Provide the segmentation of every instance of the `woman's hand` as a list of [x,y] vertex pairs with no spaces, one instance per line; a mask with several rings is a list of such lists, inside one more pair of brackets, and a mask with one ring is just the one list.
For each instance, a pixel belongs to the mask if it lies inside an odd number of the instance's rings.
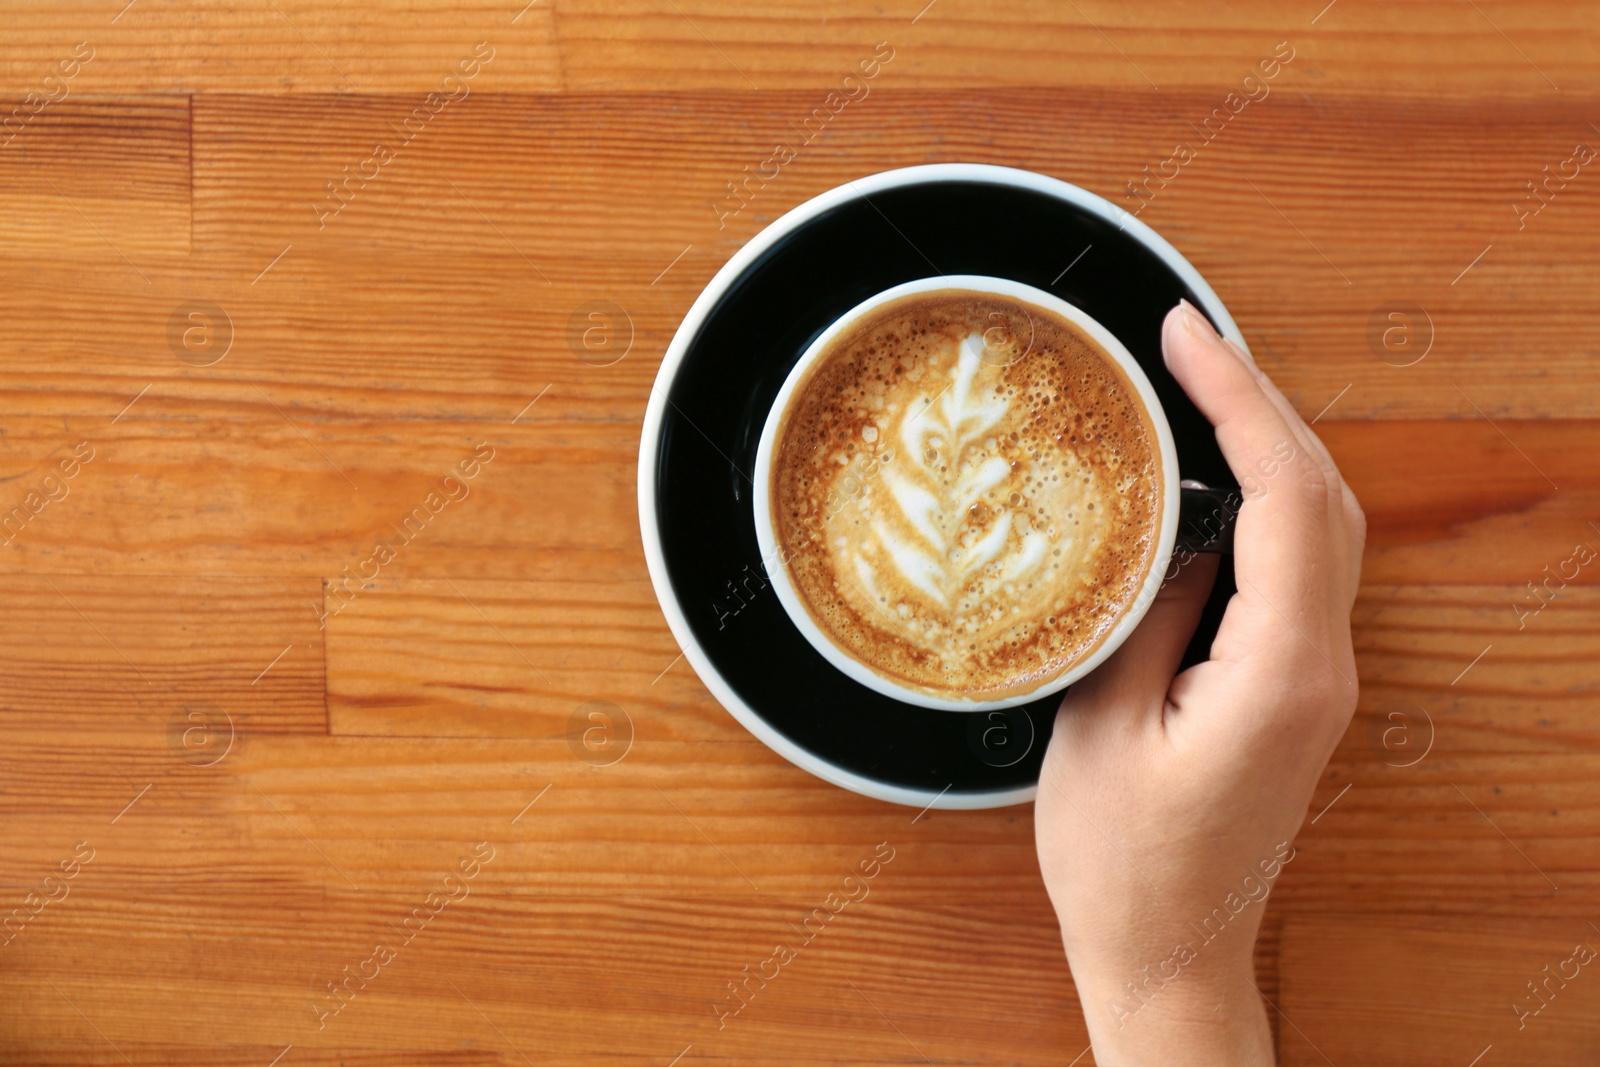
[[1237,586],[1207,660],[1173,677],[1216,576],[1216,557],[1175,558],[1169,579],[1138,629],[1104,665],[1071,689],[1062,706],[1044,763],[1036,807],[1036,845],[1098,1061],[1119,1067],[1271,1064],[1273,1057],[1264,1001],[1254,985],[1253,948],[1269,890],[1287,863],[1318,778],[1356,707],[1357,685],[1349,625],[1365,537],[1365,518],[1322,443],[1242,349],[1222,340],[1186,302],[1167,315],[1162,344],[1169,369],[1208,419],[1246,498],[1236,520],[1234,557]]

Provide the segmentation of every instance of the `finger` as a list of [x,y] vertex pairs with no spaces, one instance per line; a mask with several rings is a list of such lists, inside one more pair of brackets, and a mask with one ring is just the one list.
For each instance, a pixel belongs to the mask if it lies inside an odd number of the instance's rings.
[[[1314,432],[1282,394],[1268,376],[1260,369],[1253,356],[1246,347],[1230,338],[1223,338],[1219,336],[1221,343],[1250,368],[1257,378],[1259,383],[1299,442],[1305,445],[1320,458],[1326,455],[1325,448],[1319,451],[1320,441],[1316,441]],[[1179,304],[1187,305],[1186,299]]]
[[[1253,585],[1275,604],[1295,612],[1309,606],[1321,583],[1307,583],[1303,577],[1326,565],[1329,531],[1328,516],[1333,509],[1328,476],[1264,388],[1261,375],[1221,340],[1209,324],[1185,302],[1168,314],[1163,331],[1163,348],[1170,371],[1213,426],[1224,457],[1245,492],[1235,534],[1236,558],[1242,586]],[[1271,491],[1253,492],[1250,487],[1263,485],[1263,476],[1271,476]]]
[[1263,392],[1278,411],[1299,442],[1307,448],[1313,459],[1326,470],[1336,472],[1336,467],[1321,440],[1269,377],[1259,369],[1252,355],[1241,345],[1228,338],[1221,342],[1252,369]]
[[1186,560],[1175,556],[1169,573],[1176,571],[1161,587],[1137,628],[1102,665],[1071,688],[1063,705],[1063,712],[1092,713],[1102,726],[1107,719],[1142,721],[1159,714],[1165,706],[1170,686],[1211,591],[1217,571],[1219,557],[1213,554],[1189,554]]
[[1339,506],[1332,529],[1347,564],[1348,580],[1346,586],[1349,601],[1353,603],[1359,583],[1360,562],[1364,551],[1366,519],[1357,499],[1321,438],[1303,418],[1273,381],[1258,368],[1253,358],[1245,348],[1229,338],[1222,342],[1256,372],[1260,385],[1298,439],[1308,449],[1328,480],[1331,494],[1338,497]]
[[1214,427],[1225,458],[1247,492],[1236,521],[1234,565],[1240,591],[1230,603],[1212,650],[1213,659],[1227,666],[1248,664],[1252,670],[1271,664],[1318,677],[1328,674],[1327,665],[1344,659],[1338,619],[1348,619],[1351,588],[1341,505],[1332,489],[1332,479],[1270,395],[1263,376],[1224,342],[1194,308],[1182,303],[1165,322],[1163,341],[1169,369]]
[[1307,446],[1313,457],[1330,477],[1337,477],[1340,485],[1346,492],[1349,488],[1325,443],[1311,425],[1307,422],[1272,379],[1259,369],[1253,357],[1245,347],[1230,339],[1224,339],[1223,343],[1254,370],[1263,390],[1301,442]]
[[1256,365],[1244,347],[1220,337],[1208,321],[1186,299],[1168,313],[1163,326],[1163,351],[1168,367],[1188,395],[1212,423],[1226,459],[1243,489],[1258,481],[1265,461],[1291,453],[1297,458],[1301,455],[1320,471],[1320,456],[1309,440],[1315,435]]

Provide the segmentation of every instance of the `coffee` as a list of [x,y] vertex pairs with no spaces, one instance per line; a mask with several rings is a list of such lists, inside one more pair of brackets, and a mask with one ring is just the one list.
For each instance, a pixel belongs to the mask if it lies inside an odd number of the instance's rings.
[[1095,653],[1134,605],[1156,560],[1164,497],[1160,444],[1150,413],[1120,365],[1078,326],[1050,312],[996,293],[935,289],[877,306],[830,341],[789,398],[773,444],[769,506],[781,562],[815,626],[852,657],[892,683],[939,698],[990,701],[1037,690]]

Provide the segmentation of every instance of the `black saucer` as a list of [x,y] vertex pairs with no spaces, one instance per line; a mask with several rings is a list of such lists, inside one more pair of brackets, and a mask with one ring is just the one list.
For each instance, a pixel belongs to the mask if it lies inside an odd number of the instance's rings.
[[[746,709],[789,744],[843,773],[823,776],[903,804],[943,796],[940,806],[975,807],[1029,799],[1060,700],[1059,694],[1006,712],[941,712],[900,703],[851,681],[822,658],[791,623],[761,569],[752,513],[750,476],[768,408],[793,365],[819,332],[862,300],[900,283],[940,274],[987,274],[1037,286],[1083,309],[1123,341],[1153,383],[1173,432],[1183,478],[1236,489],[1207,422],[1164,368],[1159,335],[1165,314],[1182,298],[1226,322],[1214,293],[1189,287],[1167,257],[1128,230],[1080,204],[1004,181],[931,179],[865,190],[799,223],[756,257],[724,288],[687,344],[671,382],[657,381],[666,398],[658,436],[642,446],[655,449],[654,512],[666,578],[701,654]],[[1225,557],[1218,585],[1190,649],[1190,659],[1204,658],[1233,585],[1231,561]]]

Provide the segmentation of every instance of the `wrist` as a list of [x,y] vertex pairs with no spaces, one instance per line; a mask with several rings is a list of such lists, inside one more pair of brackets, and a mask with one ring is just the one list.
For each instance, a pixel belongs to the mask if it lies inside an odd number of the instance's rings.
[[1252,960],[1190,958],[1185,965],[1162,961],[1166,966],[1140,967],[1138,971],[1091,965],[1069,957],[1097,1060],[1125,1067],[1158,1064],[1165,1067],[1270,1067],[1276,1062],[1264,1003],[1255,986]]

